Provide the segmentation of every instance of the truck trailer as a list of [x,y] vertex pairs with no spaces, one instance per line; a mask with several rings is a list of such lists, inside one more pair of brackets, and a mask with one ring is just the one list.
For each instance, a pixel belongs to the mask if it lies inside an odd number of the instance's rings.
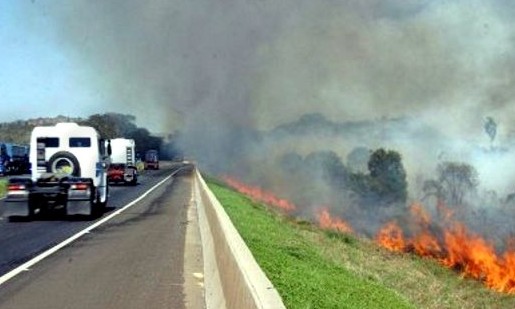
[[108,181],[111,183],[121,183],[125,184],[136,185],[138,180],[138,172],[135,161],[135,142],[133,139],[119,138],[115,138],[106,142],[110,144],[112,150],[111,159],[108,170]]

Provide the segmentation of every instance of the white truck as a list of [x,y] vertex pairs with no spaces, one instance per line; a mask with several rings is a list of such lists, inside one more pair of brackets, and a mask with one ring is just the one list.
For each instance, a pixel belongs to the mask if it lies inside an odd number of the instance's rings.
[[111,156],[111,161],[108,170],[108,181],[111,183],[120,183],[133,185],[137,185],[138,177],[138,171],[136,166],[135,153],[135,141],[132,139],[120,138],[116,138],[109,141],[112,151]]
[[10,179],[3,211],[3,217],[25,216],[30,217],[39,212],[51,212],[56,211],[65,215],[79,214],[91,217],[99,216],[103,211],[108,200],[108,193],[107,170],[110,152],[110,148],[93,127],[81,126],[75,123],[59,123],[54,126],[39,126],[34,128],[31,135],[29,159],[32,167],[31,177],[19,177]]

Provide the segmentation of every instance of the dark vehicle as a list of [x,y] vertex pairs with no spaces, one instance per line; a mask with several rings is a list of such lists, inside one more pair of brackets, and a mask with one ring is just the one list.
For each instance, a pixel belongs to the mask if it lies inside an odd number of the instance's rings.
[[29,146],[20,145],[9,143],[0,142],[0,175],[16,175],[29,173],[30,168],[29,157]]
[[148,150],[145,154],[144,166],[145,170],[151,169],[155,169],[155,170],[159,169],[159,157],[158,152],[159,151],[151,149],[153,150]]

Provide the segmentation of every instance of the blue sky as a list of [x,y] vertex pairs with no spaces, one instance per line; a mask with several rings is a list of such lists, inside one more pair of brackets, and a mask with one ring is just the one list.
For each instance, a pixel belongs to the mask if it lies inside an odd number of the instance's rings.
[[[68,57],[58,43],[52,36],[52,22],[43,15],[29,15],[21,11],[30,8],[30,1],[18,1],[0,0],[0,104],[2,108],[0,115],[0,122],[39,117],[63,115],[68,116],[86,116],[98,112],[98,108],[102,103],[88,87],[84,87],[85,81],[81,79],[81,68]],[[36,33],[30,30],[35,27],[41,30]],[[33,16],[34,20],[26,20],[29,16]]]

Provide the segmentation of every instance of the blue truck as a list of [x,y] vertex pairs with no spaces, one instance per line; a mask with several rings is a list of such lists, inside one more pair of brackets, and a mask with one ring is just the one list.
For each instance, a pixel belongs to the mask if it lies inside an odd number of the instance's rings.
[[30,172],[29,153],[29,147],[25,145],[4,142],[0,142],[0,175],[15,175],[26,174]]

